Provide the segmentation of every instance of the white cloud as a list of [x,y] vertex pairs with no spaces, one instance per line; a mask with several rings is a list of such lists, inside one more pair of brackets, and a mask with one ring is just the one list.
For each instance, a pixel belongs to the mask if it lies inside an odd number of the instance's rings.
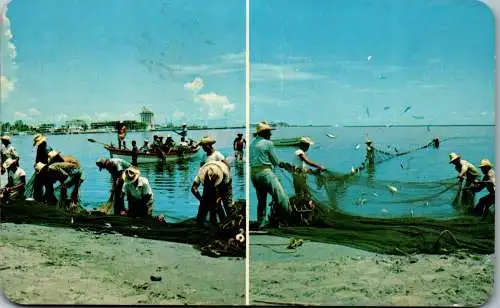
[[11,81],[5,76],[0,76],[0,99],[3,100],[8,98],[9,94],[13,92],[15,88],[15,82]]
[[17,112],[14,112],[14,118],[18,120],[24,119],[28,118],[27,114],[24,113],[19,111],[15,111]]
[[239,53],[231,53],[223,54],[220,58],[223,62],[228,63],[235,64],[239,64],[243,65],[245,62],[245,52],[241,52]]
[[299,71],[298,68],[291,65],[279,65],[264,63],[256,63],[251,66],[250,74],[253,81],[274,81],[278,80],[297,81],[315,80],[324,78],[325,77],[317,74]]
[[231,112],[235,110],[235,105],[231,104],[227,96],[219,95],[213,92],[203,94],[197,95],[195,100],[201,102],[205,105],[208,117],[209,118],[213,118],[211,119],[225,115],[227,112]]
[[202,79],[200,77],[196,77],[192,82],[188,82],[184,84],[184,89],[197,92],[203,88],[204,87],[204,83]]
[[41,114],[41,112],[35,108],[30,108],[28,111],[28,112],[30,115],[31,116],[40,116]]
[[173,120],[179,120],[185,117],[183,116],[185,115],[184,112],[179,111],[175,111],[172,115]]

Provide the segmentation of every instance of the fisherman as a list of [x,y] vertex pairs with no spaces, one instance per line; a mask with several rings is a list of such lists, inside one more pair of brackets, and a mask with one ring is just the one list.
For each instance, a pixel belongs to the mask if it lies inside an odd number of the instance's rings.
[[206,154],[207,155],[203,161],[201,162],[200,167],[204,164],[210,162],[218,161],[222,161],[229,165],[225,159],[224,155],[219,152],[220,151],[215,150],[214,146],[213,146],[216,142],[215,138],[214,138],[210,136],[206,136],[201,139],[199,143]]
[[[220,161],[213,161],[207,163],[201,167],[192,185],[191,191],[195,197],[199,200],[200,204],[197,216],[197,224],[203,227],[207,214],[210,214],[210,225],[217,226],[217,215],[219,218],[219,222],[223,222],[228,214],[229,208],[232,202],[232,194],[231,177],[229,169],[227,165]],[[203,184],[203,194],[201,195],[198,190],[200,184]]]
[[[61,190],[60,203],[61,207],[66,208],[67,194],[67,189],[73,187],[70,199],[70,208],[76,208],[78,203],[81,185],[84,180],[83,172],[78,161],[73,161],[73,159],[67,161],[61,162],[57,159],[58,162],[52,162],[49,164],[44,164],[40,162],[34,167],[37,174],[46,172],[44,179],[52,185],[56,182],[59,181],[61,185]],[[59,154],[55,156],[60,156]]]
[[152,217],[153,201],[153,193],[148,180],[144,177],[140,176],[140,170],[133,166],[125,170],[122,176],[124,183],[122,190],[122,198],[127,197],[128,205],[128,210],[127,215],[130,217]]
[[187,124],[185,123],[182,124],[182,129],[180,133],[179,134],[181,137],[181,141],[185,141],[186,138],[188,133],[187,126]]
[[118,128],[118,148],[121,149],[122,147],[122,143],[124,140],[126,136],[127,132],[127,127],[124,125],[123,125],[121,121],[120,121],[117,126]]
[[375,163],[375,149],[373,146],[373,141],[369,139],[367,139],[365,143],[366,145],[366,153],[365,160],[367,167],[372,168],[374,167]]
[[139,151],[137,147],[136,141],[134,140],[132,140],[132,159],[131,163],[132,165],[137,167],[138,165],[138,155]]
[[308,137],[301,137],[299,141],[299,149],[296,150],[294,154],[294,158],[293,162],[295,169],[292,174],[294,187],[296,195],[305,195],[309,196],[309,192],[307,188],[307,175],[310,171],[308,165],[316,168],[321,171],[325,170],[325,168],[309,159],[305,153],[314,142]]
[[[56,203],[57,201],[54,194],[53,184],[43,178],[46,174],[46,172],[35,172],[33,186],[33,198],[37,201],[41,202]],[[48,164],[48,154],[52,149],[47,143],[47,138],[42,135],[38,134],[34,136],[33,142],[33,146],[36,147],[36,155],[34,167],[37,163]],[[44,193],[43,188],[46,188]]]
[[440,144],[440,140],[439,137],[435,137],[432,141],[434,148],[437,148],[435,149],[439,148]]
[[256,131],[256,137],[250,145],[250,157],[251,177],[252,183],[256,190],[258,203],[257,213],[257,217],[259,228],[263,226],[264,221],[266,217],[267,203],[267,193],[271,194],[274,203],[277,208],[275,209],[280,218],[288,219],[289,211],[289,199],[277,177],[272,170],[273,166],[285,167],[285,163],[279,161],[274,149],[272,141],[270,141],[272,127],[264,121],[257,124]]
[[477,193],[485,188],[488,190],[488,195],[481,197],[474,210],[475,213],[484,217],[488,212],[489,208],[495,203],[495,187],[496,189],[495,174],[491,162],[487,159],[483,159],[480,163],[480,169],[484,175],[481,181],[474,182],[470,188],[473,192]]
[[1,161],[4,162],[8,159],[10,158],[15,160],[19,160],[19,156],[16,150],[12,144],[9,136],[2,136],[1,139],[2,146],[1,155]]
[[449,163],[454,165],[456,171],[459,173],[457,177],[459,180],[459,189],[465,189],[462,193],[462,204],[469,206],[474,206],[474,199],[475,195],[474,191],[470,189],[472,184],[476,181],[480,174],[476,167],[469,162],[463,159],[457,154],[452,152],[449,155],[450,160]]
[[139,149],[140,152],[149,152],[149,144],[148,144],[149,142],[148,141],[144,141],[144,143],[142,147],[140,148]]
[[130,163],[122,159],[118,158],[114,158],[108,159],[102,157],[95,162],[100,172],[103,169],[105,169],[111,174],[113,183],[111,188],[109,201],[113,202],[114,215],[118,215],[125,210],[124,201],[122,194],[123,180],[123,174],[126,169],[130,167]]
[[6,200],[19,199],[24,197],[24,193],[26,184],[26,174],[24,170],[20,168],[18,164],[18,160],[9,158],[3,163],[2,167],[7,171],[8,175],[8,180],[7,184],[4,188],[0,190],[2,197],[1,196],[2,201]]
[[235,159],[240,161],[243,160],[243,153],[244,149],[246,146],[246,141],[243,137],[243,135],[242,133],[238,133],[236,138],[234,139],[233,144],[233,149],[235,152]]
[[169,149],[174,147],[175,145],[175,143],[171,135],[169,133],[166,137],[165,141],[164,146]]

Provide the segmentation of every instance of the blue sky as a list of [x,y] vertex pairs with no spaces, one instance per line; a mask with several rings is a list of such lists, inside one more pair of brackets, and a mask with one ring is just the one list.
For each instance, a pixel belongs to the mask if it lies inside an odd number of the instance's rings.
[[[245,81],[244,62],[245,40],[245,0],[174,1],[150,0],[14,0],[8,4],[7,17],[9,22],[3,24],[2,51],[3,68],[2,90],[2,121],[21,119],[34,122],[57,121],[76,118],[97,120],[120,119],[138,119],[138,113],[143,105],[152,108],[159,123],[172,118],[178,123],[185,120],[192,123],[245,124]],[[6,39],[5,33],[8,27],[12,35]],[[8,41],[15,47],[7,46]]]
[[[476,1],[356,0],[250,0],[251,64],[251,121],[269,120],[304,124],[353,125],[422,124],[494,124],[494,64],[494,20],[488,6]],[[411,109],[403,113],[408,105]]]

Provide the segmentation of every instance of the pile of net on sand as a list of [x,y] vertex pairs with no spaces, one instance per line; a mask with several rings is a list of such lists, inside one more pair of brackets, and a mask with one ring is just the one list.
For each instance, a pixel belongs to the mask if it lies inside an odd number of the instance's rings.
[[[442,220],[427,218],[408,217],[394,218],[370,218],[347,214],[336,211],[326,211],[315,203],[312,212],[292,213],[292,218],[282,222],[282,226],[278,228],[272,227],[266,229],[271,235],[290,237],[297,237],[308,240],[327,243],[340,244],[356,248],[379,253],[404,255],[417,253],[436,254],[446,254],[462,250],[480,254],[494,254],[494,221],[471,216]],[[291,205],[300,209],[310,209],[310,200],[298,197],[292,197],[290,201]],[[302,220],[305,213],[307,221]]]
[[[410,205],[451,204],[459,191],[456,178],[430,182],[376,181],[364,175],[327,172],[316,176],[316,185],[305,184],[310,194],[296,195],[290,198],[291,216],[284,218],[277,215],[271,210],[267,232],[272,235],[300,238],[320,242],[340,244],[378,253],[407,255],[416,253],[437,254],[445,254],[463,250],[484,255],[494,253],[494,214],[485,218],[461,214],[458,218],[436,219],[424,217],[413,217],[408,213],[407,217],[381,218],[358,216],[344,212],[340,205],[346,201],[344,197],[346,190],[358,190],[360,194],[358,201],[361,205],[375,199],[378,204]],[[464,205],[454,204],[460,207]]]
[[98,211],[88,211],[82,208],[77,208],[70,211],[64,211],[56,206],[43,204],[32,201],[16,200],[1,204],[1,222],[7,222],[29,224],[35,224],[56,227],[68,228],[99,233],[113,233],[142,238],[175,242],[193,245],[204,254],[215,257],[225,256],[244,257],[246,248],[245,233],[245,200],[239,200],[234,203],[226,221],[222,222],[219,227],[208,230],[197,226],[194,218],[172,223],[155,218],[132,218],[120,216],[110,216]]

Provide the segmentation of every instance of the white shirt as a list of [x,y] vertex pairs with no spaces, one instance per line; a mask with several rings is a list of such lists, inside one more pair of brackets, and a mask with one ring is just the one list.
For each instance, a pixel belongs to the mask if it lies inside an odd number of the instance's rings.
[[293,165],[297,168],[303,169],[305,172],[308,168],[308,167],[306,163],[299,157],[299,155],[303,155],[306,153],[301,149],[299,149],[295,151],[293,160]]
[[125,183],[123,186],[122,190],[126,197],[129,198],[129,196],[134,199],[138,199],[136,200],[142,199],[143,196],[148,195],[153,195],[153,193],[148,180],[144,177],[139,177],[137,181],[138,181],[137,186],[133,183]]
[[4,188],[7,185],[8,181],[8,172],[3,173],[5,174],[0,175],[0,188]]
[[224,155],[219,152],[220,151],[215,150],[214,151],[211,155],[207,155],[206,160],[205,158],[205,163],[221,161],[225,159]]
[[26,176],[26,174],[24,170],[18,167],[16,171],[14,172],[13,173],[10,169],[8,172],[8,177],[11,178],[14,186],[21,184],[21,177]]
[[116,169],[116,172],[119,172],[124,170],[130,167],[130,163],[122,159],[118,158],[111,158],[110,160],[113,164]]

